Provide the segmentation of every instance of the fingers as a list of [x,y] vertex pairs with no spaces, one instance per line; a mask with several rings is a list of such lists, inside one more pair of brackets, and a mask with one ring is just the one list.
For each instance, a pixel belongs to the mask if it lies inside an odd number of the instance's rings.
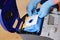
[[27,12],[29,16],[33,16],[31,15],[38,13],[36,12],[36,8],[37,4],[42,0],[30,0],[30,1],[27,7]]
[[50,9],[50,7],[54,5],[52,2],[52,0],[49,0],[47,1],[43,4],[42,5],[40,8],[40,11],[38,13],[39,17],[42,18],[48,15],[48,13]]
[[33,8],[33,5],[32,4],[28,4],[27,9],[27,14],[30,16],[32,16],[32,12],[31,12]]

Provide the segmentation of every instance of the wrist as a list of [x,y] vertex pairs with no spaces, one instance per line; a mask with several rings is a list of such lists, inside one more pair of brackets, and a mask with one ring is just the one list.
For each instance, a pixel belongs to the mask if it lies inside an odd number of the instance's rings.
[[54,5],[55,5],[52,0],[48,0],[50,1],[47,1],[48,6],[50,6],[50,7]]
[[56,4],[60,2],[60,0],[52,0],[53,3]]

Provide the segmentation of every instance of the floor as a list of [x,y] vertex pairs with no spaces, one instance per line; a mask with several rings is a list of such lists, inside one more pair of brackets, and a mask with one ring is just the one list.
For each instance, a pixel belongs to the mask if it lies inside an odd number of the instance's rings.
[[0,26],[0,40],[22,40],[22,39],[19,34],[13,33],[8,32],[3,29],[1,25]]

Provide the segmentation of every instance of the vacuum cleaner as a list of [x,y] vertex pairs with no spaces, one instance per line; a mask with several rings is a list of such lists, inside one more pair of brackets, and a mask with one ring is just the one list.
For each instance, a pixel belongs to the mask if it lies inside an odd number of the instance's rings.
[[[35,34],[35,35],[40,35],[42,30],[42,25],[43,25],[44,18],[41,18],[40,28],[39,29],[40,31],[39,32],[36,32],[36,31],[35,32],[29,32],[28,30],[26,31],[24,30],[26,27],[24,27],[24,24],[26,24],[26,22],[27,22],[27,26],[29,26],[30,25],[31,26],[30,24],[32,24],[33,23],[33,25],[37,25],[37,21],[38,19],[37,18],[38,18],[38,16],[36,17],[36,20],[33,17],[35,17],[35,16],[30,17],[28,16],[28,14],[24,15],[22,18],[20,18],[19,13],[16,5],[16,0],[0,0],[0,23],[2,26],[6,31],[13,33],[15,32],[19,34]],[[13,24],[15,23],[16,18],[18,21],[17,25],[16,25],[16,28],[13,28]],[[29,22],[28,21],[26,21],[26,17],[29,17],[29,19],[28,20],[29,20]],[[21,28],[19,29],[20,26],[21,24],[21,22],[23,22]],[[39,9],[37,9],[37,12],[39,11]],[[31,19],[33,19],[33,21]],[[32,18],[30,19],[30,18]],[[35,22],[35,24],[34,23]],[[29,23],[29,25],[28,24]],[[35,20],[35,21],[34,21]],[[34,22],[33,21],[34,21]]]

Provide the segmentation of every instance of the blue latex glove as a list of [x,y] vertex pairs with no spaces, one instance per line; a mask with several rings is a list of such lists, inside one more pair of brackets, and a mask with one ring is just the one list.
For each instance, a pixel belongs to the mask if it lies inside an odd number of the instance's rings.
[[33,15],[34,14],[38,13],[36,12],[36,8],[37,4],[42,0],[30,0],[30,1],[27,6],[27,12],[29,16],[32,16],[32,11],[34,12]]
[[[40,12],[39,10],[38,14],[40,18],[38,18],[38,20],[37,24],[30,27],[25,28],[24,30],[30,32],[39,32],[41,25],[42,19],[40,19],[44,17],[48,14],[50,7],[54,5],[52,2],[52,0],[49,0],[47,1],[40,7]],[[28,11],[28,15],[31,16],[32,14],[31,10],[36,10],[36,5],[38,4],[34,4],[35,0],[34,3],[32,0],[31,2],[28,6],[28,10],[26,11]],[[36,0],[36,1],[37,1],[38,0]],[[39,0],[39,2],[40,2],[40,1]]]
[[48,14],[50,7],[54,5],[52,2],[52,0],[49,0],[42,4],[41,8],[40,6],[40,11],[38,13],[39,17],[42,18],[48,15]]
[[37,24],[32,26],[28,27],[25,28],[24,31],[31,32],[37,32],[42,31],[40,29],[42,26],[41,27],[43,18],[39,18],[38,16],[38,19]]

